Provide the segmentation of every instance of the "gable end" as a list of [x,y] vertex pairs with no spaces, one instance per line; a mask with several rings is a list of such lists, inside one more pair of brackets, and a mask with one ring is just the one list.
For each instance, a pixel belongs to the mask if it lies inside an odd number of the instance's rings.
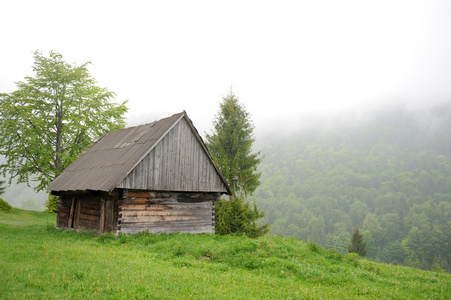
[[228,193],[228,189],[224,183],[223,179],[218,173],[217,169],[202,143],[185,118],[182,118],[117,186],[119,188],[148,190],[171,191],[200,192],[215,192]]

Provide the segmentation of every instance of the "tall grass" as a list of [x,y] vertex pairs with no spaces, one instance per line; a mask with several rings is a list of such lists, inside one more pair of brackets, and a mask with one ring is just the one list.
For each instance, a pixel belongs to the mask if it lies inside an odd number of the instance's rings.
[[67,231],[54,229],[55,219],[54,215],[43,213],[28,212],[15,209],[12,213],[0,212],[0,299],[94,298],[129,299],[177,299],[181,298],[212,299],[316,299],[324,298],[373,299],[387,298],[396,299],[445,299],[451,296],[451,275],[443,272],[430,272],[407,268],[374,263],[357,257],[343,255],[320,247],[316,244],[276,236],[251,239],[244,237],[218,236],[205,234],[193,235],[183,234],[155,235],[147,233],[115,236],[111,234],[100,236],[92,232]]

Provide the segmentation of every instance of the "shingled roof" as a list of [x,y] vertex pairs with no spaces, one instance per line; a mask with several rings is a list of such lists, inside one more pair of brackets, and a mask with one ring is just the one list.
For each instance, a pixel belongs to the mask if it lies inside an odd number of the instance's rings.
[[186,120],[192,132],[196,137],[200,144],[203,151],[207,155],[217,174],[221,179],[228,194],[232,193],[230,188],[212,158],[208,150],[199,134],[185,112],[182,112],[152,123],[123,129],[106,134],[100,138],[87,150],[83,153],[60,175],[52,182],[48,189],[53,192],[66,191],[82,191],[86,190],[101,191],[111,191],[115,189],[158,144],[182,119]]

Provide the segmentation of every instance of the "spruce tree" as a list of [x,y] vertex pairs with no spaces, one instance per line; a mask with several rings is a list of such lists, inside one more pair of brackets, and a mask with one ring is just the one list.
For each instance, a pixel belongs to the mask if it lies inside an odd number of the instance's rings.
[[253,133],[254,127],[249,114],[231,90],[220,104],[220,108],[213,122],[214,128],[212,135],[206,133],[207,146],[215,161],[229,185],[234,195],[241,197],[250,196],[260,184],[260,179],[261,173],[257,172],[258,166],[261,162],[260,152],[252,153],[252,146],[255,140]]
[[264,212],[260,212],[255,204],[251,207],[243,198],[251,196],[260,183],[259,179],[261,175],[258,171],[258,166],[261,162],[260,152],[252,153],[252,146],[255,140],[253,133],[254,127],[249,114],[231,90],[220,104],[220,108],[213,122],[214,129],[212,134],[206,134],[206,144],[212,156],[230,187],[233,192],[229,200],[222,199],[216,203],[215,226],[217,234],[245,234],[251,237],[255,237],[266,234],[269,230],[268,224],[259,227],[256,221],[264,216]]
[[367,253],[366,242],[364,241],[363,234],[359,232],[359,229],[357,224],[354,229],[350,239],[350,243],[347,248],[349,253],[356,253],[360,256],[366,256]]

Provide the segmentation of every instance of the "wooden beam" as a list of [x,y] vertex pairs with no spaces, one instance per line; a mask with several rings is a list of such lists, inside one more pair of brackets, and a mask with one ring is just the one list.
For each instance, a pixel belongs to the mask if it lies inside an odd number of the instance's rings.
[[105,201],[102,197],[101,199],[101,203],[100,208],[101,206],[100,214],[100,218],[99,233],[102,234],[104,233],[104,228],[105,210]]
[[69,218],[67,228],[73,228],[73,220],[74,208],[75,198],[72,198],[70,211],[69,216]]
[[75,213],[74,228],[79,228],[79,223],[81,208],[81,199],[75,199]]

